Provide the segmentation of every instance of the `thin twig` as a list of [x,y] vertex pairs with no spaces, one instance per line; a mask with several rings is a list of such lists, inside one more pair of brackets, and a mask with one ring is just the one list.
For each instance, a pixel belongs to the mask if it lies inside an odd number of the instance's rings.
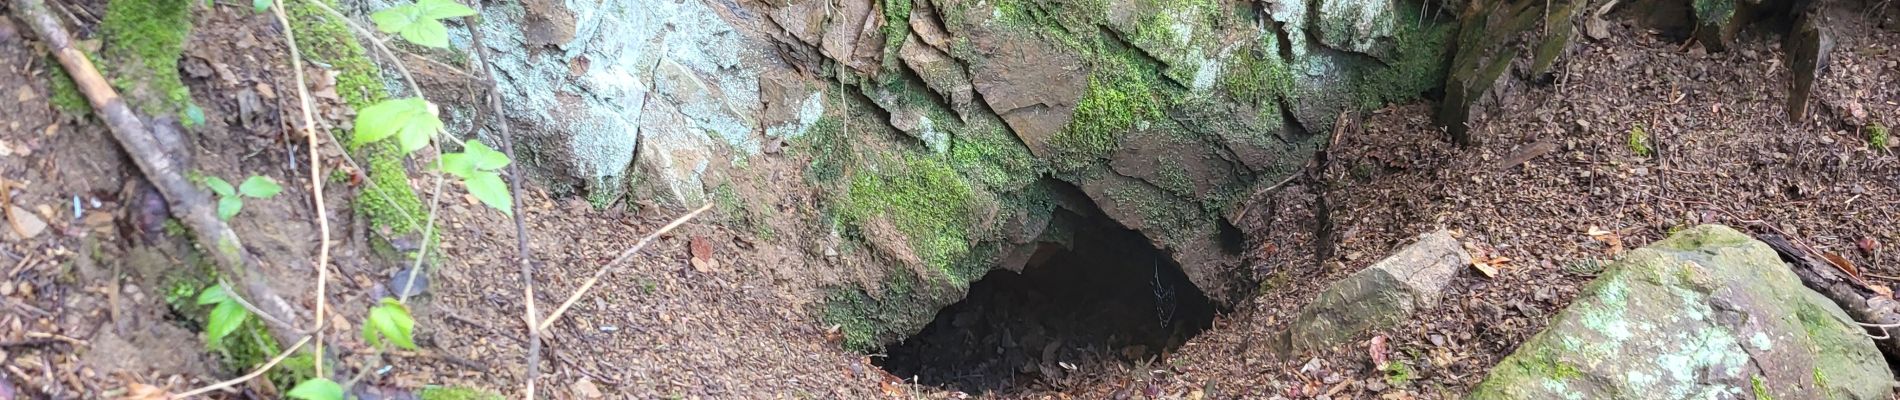
[[528,327],[530,338],[527,351],[526,398],[535,399],[535,385],[538,375],[542,328],[535,322],[540,320],[535,303],[535,287],[532,274],[531,255],[522,206],[519,164],[513,146],[514,140],[502,105],[498,86],[489,63],[488,51],[483,42],[483,34],[478,24],[482,6],[480,1],[474,1],[476,14],[465,18],[476,52],[482,77],[487,80],[488,102],[495,117],[495,125],[501,134],[502,150],[509,160],[516,160],[507,165],[511,200],[515,207],[511,214],[515,230],[517,249],[516,261],[524,288],[525,315],[524,321]]
[[674,229],[700,214],[710,209],[713,204],[709,202],[701,207],[682,216],[645,237],[631,247],[624,251],[616,258],[605,265],[592,276],[586,280],[580,288],[557,308],[540,324],[539,329],[545,330],[561,317],[565,311],[590,290],[598,281],[602,277],[660,236]]
[[275,357],[246,375],[182,393],[170,396],[171,399],[181,399],[199,395],[222,389],[251,380],[263,374],[287,358],[310,340],[311,336],[305,336],[299,340]]
[[328,221],[323,188],[324,178],[321,173],[321,160],[318,151],[318,140],[306,79],[304,75],[301,54],[298,49],[293,27],[286,16],[283,0],[276,0],[273,12],[283,28],[285,40],[291,55],[290,59],[295,80],[303,124],[301,128],[308,142],[310,178],[320,234],[318,257],[314,266],[317,271],[316,308],[312,329],[316,338],[314,362],[314,376],[323,376],[323,352],[325,317],[327,302],[328,267],[330,256],[330,227]]

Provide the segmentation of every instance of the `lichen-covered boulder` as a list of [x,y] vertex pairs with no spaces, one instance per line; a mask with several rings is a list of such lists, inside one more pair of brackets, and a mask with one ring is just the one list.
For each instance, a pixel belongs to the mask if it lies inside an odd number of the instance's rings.
[[1704,224],[1627,254],[1609,267],[1545,329],[1500,362],[1468,398],[1475,399],[1529,399],[1582,398],[1599,399],[1780,398],[1885,399],[1891,395],[1892,374],[1877,348],[1837,305],[1805,287],[1769,246],[1727,227]]
[[1459,270],[1470,263],[1470,257],[1461,244],[1448,232],[1442,230],[1419,236],[1417,241],[1369,267],[1331,285],[1314,301],[1301,309],[1289,332],[1291,348],[1298,351],[1322,349],[1341,344],[1370,329],[1385,328],[1408,319],[1415,310],[1437,306],[1443,290]]

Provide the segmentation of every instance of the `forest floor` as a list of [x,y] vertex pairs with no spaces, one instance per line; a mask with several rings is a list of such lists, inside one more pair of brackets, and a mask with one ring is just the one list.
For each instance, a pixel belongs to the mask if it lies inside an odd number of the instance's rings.
[[[1454,147],[1429,123],[1425,104],[1394,106],[1359,116],[1328,151],[1325,169],[1256,200],[1243,221],[1262,290],[1175,353],[1155,362],[1084,372],[1058,385],[1036,384],[989,396],[1005,398],[1453,398],[1477,383],[1490,366],[1543,326],[1615,254],[1696,224],[1720,222],[1749,231],[1786,233],[1855,261],[1880,282],[1900,282],[1894,247],[1900,243],[1900,155],[1871,145],[1867,126],[1900,126],[1900,34],[1842,20],[1831,65],[1817,83],[1808,119],[1794,123],[1784,110],[1789,77],[1777,35],[1749,32],[1732,51],[1713,54],[1622,25],[1606,41],[1582,41],[1550,81],[1510,97],[1473,131],[1483,142],[1471,148]],[[53,65],[22,25],[0,18],[0,97],[0,145],[0,202],[12,208],[0,256],[0,398],[116,398],[143,384],[180,391],[241,374],[220,364],[226,355],[205,350],[198,320],[171,310],[182,251],[167,246],[137,175],[95,118],[54,108]],[[538,381],[548,398],[956,398],[961,394],[896,382],[865,355],[846,351],[816,317],[795,277],[774,270],[780,251],[719,216],[708,216],[676,230],[606,278],[548,331]],[[293,288],[311,287],[315,226],[300,140],[280,136],[290,78],[280,39],[266,16],[222,3],[197,14],[192,50],[181,68],[195,100],[211,118],[196,137],[204,172],[232,179],[259,173],[287,183],[283,197],[250,203],[234,225],[250,246],[281,254],[275,274]],[[455,385],[514,394],[526,379],[523,288],[514,266],[512,222],[451,187],[440,215],[445,261],[415,305],[421,350],[355,358],[370,398],[413,398],[415,388]],[[1258,342],[1279,329],[1326,284],[1367,266],[1425,231],[1453,229],[1495,275],[1473,269],[1455,278],[1444,302],[1399,329],[1374,332],[1353,345],[1311,354],[1279,354]],[[536,303],[544,315],[617,253],[677,215],[674,210],[597,210],[576,199],[556,199],[530,185],[521,204],[536,265]],[[371,257],[363,220],[345,205],[349,186],[325,194],[339,245],[331,303],[358,317],[400,265]],[[346,317],[333,324],[348,353],[365,354]],[[220,395],[231,398],[269,397],[273,388],[253,383]],[[276,92],[264,103],[234,100],[247,90]],[[70,10],[79,21],[97,23],[98,6]],[[1405,366],[1376,370],[1370,360],[1378,354]]]

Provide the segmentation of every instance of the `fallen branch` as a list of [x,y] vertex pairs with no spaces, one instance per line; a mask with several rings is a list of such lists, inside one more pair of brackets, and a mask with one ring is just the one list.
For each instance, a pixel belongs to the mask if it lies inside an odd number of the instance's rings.
[[539,325],[538,329],[546,330],[563,315],[565,311],[588,292],[597,282],[600,278],[610,272],[617,266],[638,252],[660,236],[676,228],[712,207],[710,202],[701,207],[682,216],[645,237],[622,253],[616,258],[605,265],[592,276],[586,280],[580,288],[565,301]]
[[[73,46],[71,37],[56,17],[47,10],[44,0],[18,0],[11,9],[21,21],[25,21],[72,78],[97,115],[106,123],[112,135],[148,179],[166,199],[172,215],[191,230],[197,245],[205,250],[226,275],[235,279],[244,290],[241,294],[274,307],[261,310],[281,321],[295,321],[289,303],[251,269],[257,264],[254,257],[244,250],[238,237],[216,214],[210,197],[196,187],[183,173],[185,167],[164,152],[165,148],[144,123],[128,106],[84,54]],[[293,326],[281,326],[269,331],[282,344],[287,344],[300,335]]]
[[516,208],[511,214],[517,246],[516,262],[523,285],[525,309],[524,321],[528,328],[529,338],[527,351],[526,398],[536,398],[535,384],[538,378],[538,365],[541,342],[541,328],[536,322],[540,320],[536,306],[529,244],[522,209],[519,163],[513,148],[514,140],[502,105],[498,87],[489,64],[488,50],[483,43],[483,34],[478,23],[482,5],[479,0],[473,3],[476,14],[465,18],[476,52],[482,78],[488,83],[487,98],[492,114],[496,117],[495,125],[501,134],[501,146],[506,158],[516,161],[508,164],[508,184],[512,203]]

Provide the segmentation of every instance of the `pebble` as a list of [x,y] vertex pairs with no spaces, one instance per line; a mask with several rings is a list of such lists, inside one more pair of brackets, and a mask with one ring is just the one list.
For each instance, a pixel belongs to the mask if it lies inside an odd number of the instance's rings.
[[411,268],[404,268],[394,274],[387,283],[387,287],[392,295],[402,297],[413,297],[421,294],[425,292],[429,285],[429,281],[427,275],[423,273],[414,273],[415,281],[413,287],[408,284]]
[[23,208],[16,206],[11,206],[10,216],[18,219],[11,223],[17,227],[16,235],[11,237],[17,237],[25,239],[32,239],[45,231],[48,226],[46,222],[37,215]]

